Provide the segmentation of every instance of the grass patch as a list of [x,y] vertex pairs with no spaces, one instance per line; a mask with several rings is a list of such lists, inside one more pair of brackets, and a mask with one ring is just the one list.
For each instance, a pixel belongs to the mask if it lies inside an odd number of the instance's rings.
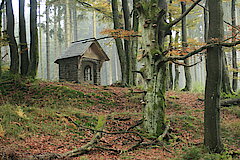
[[202,83],[198,82],[194,82],[192,86],[192,88],[191,92],[198,93],[204,93],[205,89],[205,87]]

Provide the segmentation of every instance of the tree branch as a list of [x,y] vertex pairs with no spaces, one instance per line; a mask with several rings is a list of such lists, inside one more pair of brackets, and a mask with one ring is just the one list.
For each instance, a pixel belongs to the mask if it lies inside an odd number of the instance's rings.
[[198,54],[202,51],[208,48],[210,48],[216,46],[231,47],[235,46],[240,44],[240,40],[238,41],[237,41],[230,43],[222,43],[224,42],[214,43],[208,44],[204,46],[203,46],[200,48],[191,52],[184,56],[173,56],[167,57],[161,61],[164,62],[178,60],[184,60],[194,55]]
[[194,8],[201,0],[198,0],[194,2],[181,16],[168,24],[168,28],[170,29],[172,27],[180,21]]
[[202,58],[200,61],[190,65],[187,65],[187,64],[176,61],[171,61],[175,64],[180,65],[186,67],[192,67],[202,62]]
[[[225,23],[238,30],[240,29],[239,27],[235,26],[228,22],[224,20],[223,19],[224,23]],[[201,7],[208,12],[210,11],[207,9],[207,8],[200,4],[196,4]],[[193,2],[194,2],[194,0],[190,0]]]

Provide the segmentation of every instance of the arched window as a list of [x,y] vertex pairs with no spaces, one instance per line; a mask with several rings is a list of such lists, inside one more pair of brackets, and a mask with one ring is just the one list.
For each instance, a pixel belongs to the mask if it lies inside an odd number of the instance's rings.
[[92,71],[90,66],[88,64],[84,69],[84,81],[91,81],[92,79],[92,72],[91,74]]

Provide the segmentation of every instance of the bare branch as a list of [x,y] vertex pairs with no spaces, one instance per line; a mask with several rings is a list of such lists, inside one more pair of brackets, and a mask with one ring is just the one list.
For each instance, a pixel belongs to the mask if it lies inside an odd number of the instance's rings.
[[198,0],[194,2],[181,16],[173,21],[169,23],[168,27],[169,29],[180,21],[191,11],[192,11],[192,9],[202,0]]
[[231,47],[235,46],[240,44],[240,40],[238,41],[237,41],[230,43],[225,43],[221,42],[208,44],[198,49],[193,51],[194,52],[191,52],[184,56],[173,56],[167,57],[163,60],[161,61],[163,62],[172,61],[179,60],[183,60],[188,58],[194,55],[198,54],[204,50],[208,48],[210,48],[216,46]]
[[[99,40],[111,38],[120,38],[117,36],[104,36],[106,37],[96,38],[89,38],[85,39],[72,42],[72,43],[81,42],[83,43],[90,42],[97,40]],[[130,36],[125,36],[121,38],[130,38],[128,37],[132,38],[130,37],[134,38],[137,37],[141,37],[141,35],[128,35]]]
[[105,15],[109,18],[113,19],[113,17],[108,14],[104,11],[98,8],[97,8],[90,4],[89,3],[78,0],[76,0],[77,2],[84,6],[88,8],[91,8],[99,12],[104,14]]
[[202,62],[202,58],[201,57],[200,61],[190,65],[187,65],[187,64],[176,61],[172,61],[174,64],[181,65],[185,67],[192,67]]

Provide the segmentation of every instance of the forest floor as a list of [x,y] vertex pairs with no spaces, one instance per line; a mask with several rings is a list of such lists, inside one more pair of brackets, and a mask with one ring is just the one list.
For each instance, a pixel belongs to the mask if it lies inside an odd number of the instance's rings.
[[60,154],[80,147],[88,143],[93,138],[96,133],[99,117],[106,117],[106,122],[101,139],[86,153],[72,159],[79,159],[83,160],[90,159],[139,159],[143,160],[158,159],[162,160],[167,159],[239,159],[240,147],[240,110],[239,106],[234,106],[221,108],[221,121],[222,139],[226,150],[221,154],[211,154],[206,151],[203,146],[203,113],[204,109],[203,100],[203,94],[199,93],[168,91],[166,97],[167,103],[166,112],[170,127],[166,136],[163,141],[157,141],[155,137],[148,137],[141,129],[140,123],[142,119],[142,110],[143,106],[141,102],[143,95],[138,88],[125,88],[113,86],[97,86],[86,84],[77,84],[65,82],[52,82],[34,81],[16,78],[17,79],[6,79],[0,82],[0,158],[12,157],[14,159],[28,159],[28,157],[43,155],[47,153],[53,153]]

